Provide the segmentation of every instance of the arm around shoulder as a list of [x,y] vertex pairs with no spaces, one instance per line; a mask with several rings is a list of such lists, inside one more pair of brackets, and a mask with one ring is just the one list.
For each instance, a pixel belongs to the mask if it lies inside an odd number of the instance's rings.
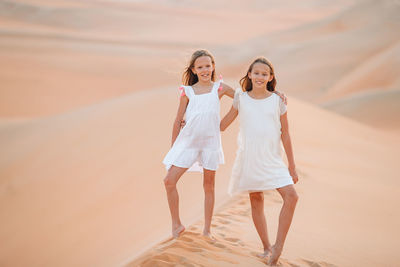
[[232,98],[234,98],[235,90],[230,86],[224,83],[221,83],[221,86],[220,95],[226,95]]

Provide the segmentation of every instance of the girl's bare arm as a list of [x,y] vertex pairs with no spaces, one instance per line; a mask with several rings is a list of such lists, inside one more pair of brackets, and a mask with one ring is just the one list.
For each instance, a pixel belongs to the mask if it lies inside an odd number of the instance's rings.
[[232,106],[230,110],[224,117],[221,121],[220,124],[220,130],[223,131],[234,121],[238,114],[238,110]]
[[288,161],[288,166],[291,177],[292,176],[294,183],[297,183],[298,179],[298,176],[296,170],[292,145],[290,136],[287,115],[287,111],[286,113],[280,116],[281,128],[281,137]]
[[222,88],[223,89],[219,90],[219,97],[223,97],[221,96],[226,95],[232,98],[234,98],[235,90],[231,87],[228,85],[224,83],[221,83]]
[[183,119],[189,100],[187,96],[185,95],[180,97],[180,101],[177,113],[176,118],[173,125],[172,138],[171,146],[173,145],[180,131],[181,127],[181,123]]
[[[230,86],[224,83],[221,83],[222,88],[219,92],[219,96],[220,98],[224,95],[226,95],[232,98],[234,98],[235,90]],[[282,99],[283,103],[287,105],[287,98],[284,93],[282,93],[278,91],[274,91],[272,92],[276,94]]]

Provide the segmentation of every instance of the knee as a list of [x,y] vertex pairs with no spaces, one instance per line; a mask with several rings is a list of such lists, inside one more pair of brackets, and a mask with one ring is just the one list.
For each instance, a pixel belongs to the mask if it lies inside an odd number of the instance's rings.
[[171,189],[175,187],[176,185],[175,178],[174,180],[171,176],[167,175],[164,179],[164,184],[166,189]]
[[252,204],[256,204],[264,201],[264,194],[261,192],[258,192],[254,193],[250,193],[250,200]]
[[291,191],[286,194],[285,195],[284,201],[288,203],[293,204],[295,205],[297,202],[299,198],[299,197],[296,191],[294,190]]

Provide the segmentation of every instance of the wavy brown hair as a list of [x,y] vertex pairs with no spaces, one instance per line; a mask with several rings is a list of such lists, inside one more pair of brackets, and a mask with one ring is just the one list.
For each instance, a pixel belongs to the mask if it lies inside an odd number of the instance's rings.
[[272,64],[270,61],[263,57],[257,57],[251,64],[249,68],[244,77],[240,79],[240,84],[242,88],[243,91],[251,91],[252,89],[252,82],[248,75],[252,71],[254,64],[259,63],[260,63],[264,64],[268,66],[270,70],[270,74],[274,77],[271,81],[267,83],[267,90],[272,92],[275,91],[275,87],[277,82],[276,79],[274,69]]
[[[196,50],[192,55],[189,64],[185,69],[182,79],[184,85],[190,85],[190,86],[198,82],[198,77],[197,75],[193,73],[192,69],[194,68],[194,64],[197,58],[204,56],[208,56],[211,60],[214,67],[215,65],[215,61],[214,58],[211,53],[206,50]],[[211,78],[212,81],[215,81],[215,66],[214,69]]]

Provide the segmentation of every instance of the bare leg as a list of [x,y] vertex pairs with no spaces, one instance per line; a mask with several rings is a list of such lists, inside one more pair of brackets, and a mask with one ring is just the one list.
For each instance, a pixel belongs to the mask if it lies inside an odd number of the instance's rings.
[[262,242],[264,249],[264,253],[263,253],[258,256],[265,257],[269,256],[269,255],[271,251],[271,246],[269,242],[267,230],[267,226],[264,211],[264,196],[262,192],[255,192],[253,193],[249,193],[252,211],[252,217],[254,224]]
[[284,187],[277,189],[283,199],[284,203],[280,213],[278,231],[276,241],[273,247],[272,246],[272,251],[271,256],[268,262],[269,265],[276,265],[281,254],[287,234],[291,224],[298,197],[293,185],[289,185]]
[[182,168],[174,166],[171,166],[165,178],[164,177],[164,182],[167,194],[168,202],[170,210],[172,221],[172,235],[174,238],[178,237],[180,233],[184,231],[185,229],[180,220],[179,213],[179,197],[176,186],[177,183],[180,178],[187,169],[188,168]]
[[204,170],[204,174],[203,185],[205,196],[204,205],[205,219],[205,223],[203,233],[203,235],[212,238],[210,229],[211,227],[211,223],[212,219],[215,200],[215,175],[216,171],[209,170],[205,169],[202,170]]

